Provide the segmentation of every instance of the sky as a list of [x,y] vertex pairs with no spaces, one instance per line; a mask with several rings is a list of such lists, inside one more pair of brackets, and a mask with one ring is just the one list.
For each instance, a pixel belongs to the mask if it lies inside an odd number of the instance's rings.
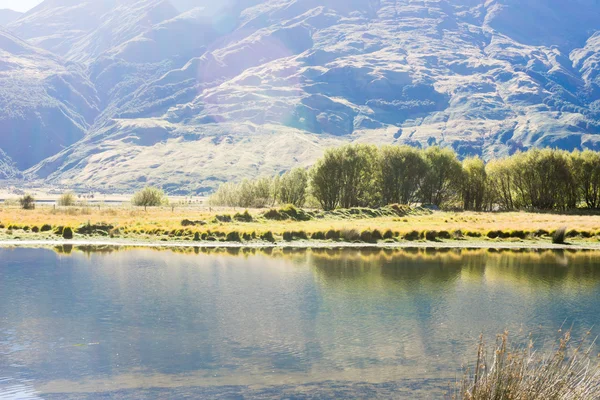
[[42,2],[42,0],[0,0],[0,9],[6,8],[11,9],[16,11],[25,12],[29,10],[38,4]]

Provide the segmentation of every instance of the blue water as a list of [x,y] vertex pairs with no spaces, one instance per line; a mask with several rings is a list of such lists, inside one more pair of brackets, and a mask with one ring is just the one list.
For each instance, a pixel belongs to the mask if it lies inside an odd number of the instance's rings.
[[592,326],[600,326],[600,253],[452,251],[378,251],[374,250],[314,251],[190,251],[186,253],[154,250],[26,249],[0,249],[0,399],[20,399],[305,398],[442,398],[466,364],[473,360],[480,333],[490,342],[507,328],[518,343],[531,335],[540,346],[556,340],[560,326],[573,327],[576,338]]

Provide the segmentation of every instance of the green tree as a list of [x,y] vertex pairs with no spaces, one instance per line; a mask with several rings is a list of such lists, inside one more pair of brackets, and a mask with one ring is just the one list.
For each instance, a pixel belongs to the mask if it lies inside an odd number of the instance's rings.
[[577,151],[571,154],[572,161],[572,165],[575,183],[579,196],[589,209],[600,209],[600,153],[587,150],[582,152]]
[[324,210],[332,210],[337,208],[340,204],[343,185],[343,153],[338,149],[327,149],[323,157],[319,159],[310,171],[310,182],[311,192],[314,197],[320,204]]
[[144,207],[145,211],[148,207],[157,207],[166,204],[168,200],[164,192],[160,189],[153,187],[147,187],[142,190],[135,193],[131,201],[134,206]]
[[421,151],[415,148],[407,146],[385,146],[381,148],[379,160],[381,179],[381,195],[383,204],[393,204],[397,203],[409,205],[417,201],[420,188],[427,173],[428,165]]
[[486,198],[486,192],[488,184],[485,162],[477,157],[475,158],[468,158],[463,161],[462,166],[463,171],[462,192],[463,208],[466,210],[482,211],[484,207],[484,202]]
[[508,158],[504,159],[496,160],[486,164],[486,171],[488,178],[488,206],[490,209],[497,204],[501,209],[509,211],[515,209],[516,205],[514,197],[514,181],[513,174],[512,159]]
[[340,200],[340,204],[342,208],[378,206],[380,202],[380,175],[378,167],[378,147],[371,145],[357,144],[359,145],[348,145],[340,148],[342,164],[342,190]]
[[278,199],[283,204],[291,204],[300,208],[304,207],[306,200],[308,181],[308,174],[306,170],[301,168],[297,168],[285,173],[280,180],[278,190]]
[[423,152],[428,164],[428,171],[425,177],[421,193],[423,203],[431,204],[440,207],[455,199],[460,189],[460,183],[462,175],[462,167],[456,156],[455,152],[450,149],[433,146]]

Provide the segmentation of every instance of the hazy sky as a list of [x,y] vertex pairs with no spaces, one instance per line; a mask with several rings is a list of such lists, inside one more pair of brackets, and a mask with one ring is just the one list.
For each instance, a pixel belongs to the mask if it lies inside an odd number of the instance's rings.
[[5,8],[11,9],[22,12],[27,11],[43,1],[41,0],[0,0],[0,9]]

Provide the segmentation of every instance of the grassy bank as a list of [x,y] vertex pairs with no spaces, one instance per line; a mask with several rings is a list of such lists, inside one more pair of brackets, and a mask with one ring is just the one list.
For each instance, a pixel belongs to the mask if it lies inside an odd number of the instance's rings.
[[97,239],[101,238],[122,239],[138,241],[167,242],[173,241],[265,243],[302,241],[365,243],[443,242],[515,242],[550,243],[553,232],[562,227],[567,227],[567,241],[573,243],[600,244],[600,215],[568,215],[516,212],[510,213],[444,212],[401,206],[392,206],[379,209],[361,209],[339,210],[329,212],[300,210],[290,207],[267,210],[211,209],[199,206],[150,208],[146,211],[128,206],[104,207],[66,207],[40,206],[34,210],[23,210],[14,206],[0,207],[0,240]]

